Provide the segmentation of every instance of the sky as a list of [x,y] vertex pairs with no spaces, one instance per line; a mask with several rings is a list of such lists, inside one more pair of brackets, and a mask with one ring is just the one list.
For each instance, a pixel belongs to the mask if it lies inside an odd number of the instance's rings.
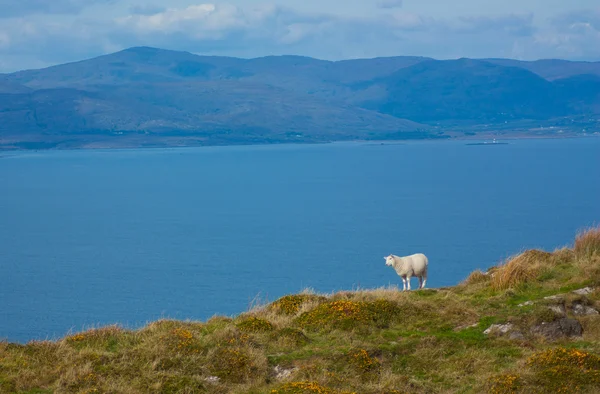
[[185,51],[205,55],[222,55],[248,58],[261,56],[291,54],[333,60],[387,56],[425,56],[439,59],[470,58],[511,58],[525,60],[548,58],[600,61],[600,0],[293,0],[229,0],[225,1],[207,0],[0,0],[0,72],[11,72],[23,69],[39,68],[93,57],[136,46],[148,46]]

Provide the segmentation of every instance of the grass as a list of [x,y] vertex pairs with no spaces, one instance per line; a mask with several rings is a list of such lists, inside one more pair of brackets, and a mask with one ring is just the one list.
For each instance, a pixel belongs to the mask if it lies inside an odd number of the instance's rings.
[[[116,325],[73,334],[57,341],[33,341],[23,345],[0,341],[0,393],[270,393],[274,394],[317,393],[335,394],[350,393],[536,393],[563,392],[600,393],[600,315],[574,316],[569,308],[576,303],[600,309],[600,229],[592,229],[577,235],[573,248],[559,249],[550,253],[537,250],[527,251],[485,272],[475,271],[456,287],[408,292],[387,288],[320,295],[309,292],[286,296],[234,318],[215,317],[205,322],[158,320],[139,330],[126,330]],[[583,338],[550,341],[531,333],[531,326],[560,318],[547,307],[553,302],[543,298],[561,293],[570,317],[578,319],[584,328]],[[513,340],[504,335],[486,335],[482,332],[491,325],[511,323],[523,336]],[[571,292],[587,286],[599,288],[587,295],[578,295]],[[287,371],[284,378],[276,376],[282,370]]]

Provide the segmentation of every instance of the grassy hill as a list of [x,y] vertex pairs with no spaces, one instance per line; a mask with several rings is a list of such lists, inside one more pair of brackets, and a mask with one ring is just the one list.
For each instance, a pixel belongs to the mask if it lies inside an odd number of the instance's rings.
[[[0,393],[267,393],[276,394],[329,393],[556,393],[561,392],[598,393],[600,386],[600,227],[577,235],[573,248],[562,248],[551,253],[537,250],[527,251],[486,272],[476,271],[456,287],[401,292],[396,287],[321,295],[309,292],[286,296],[233,318],[214,317],[206,322],[160,320],[134,331],[112,326],[74,334],[57,341],[31,342],[24,345],[0,341]],[[432,263],[431,276],[436,274]]]

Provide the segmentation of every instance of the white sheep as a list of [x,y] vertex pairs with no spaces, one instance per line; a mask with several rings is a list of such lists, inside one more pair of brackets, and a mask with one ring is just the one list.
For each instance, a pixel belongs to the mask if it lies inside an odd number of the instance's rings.
[[424,254],[419,253],[408,256],[402,257],[391,255],[383,258],[386,260],[386,266],[392,266],[397,273],[402,278],[403,284],[403,290],[411,290],[410,283],[410,278],[414,276],[418,277],[420,285],[419,286],[420,289],[424,288],[427,280],[428,260]]

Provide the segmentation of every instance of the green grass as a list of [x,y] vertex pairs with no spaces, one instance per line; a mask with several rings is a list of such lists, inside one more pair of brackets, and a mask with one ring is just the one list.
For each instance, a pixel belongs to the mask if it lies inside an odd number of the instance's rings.
[[[565,305],[582,301],[599,309],[600,289],[584,297],[570,293],[577,288],[600,285],[600,248],[594,243],[600,238],[586,233],[578,236],[578,250],[562,249],[551,253],[529,252],[484,273],[476,272],[456,287],[408,292],[387,288],[322,295],[307,293],[287,296],[234,318],[215,317],[205,322],[161,320],[135,331],[113,326],[81,332],[53,342],[31,342],[25,345],[0,342],[0,393],[322,393],[486,393],[600,392],[600,316],[575,316],[584,327],[583,339],[550,342],[530,333],[530,326],[556,318],[544,297],[564,293]],[[511,322],[524,336],[518,340],[483,333],[490,325]],[[278,380],[275,376],[275,366],[290,370],[288,380]],[[532,306],[517,306],[527,301],[534,301]]]

